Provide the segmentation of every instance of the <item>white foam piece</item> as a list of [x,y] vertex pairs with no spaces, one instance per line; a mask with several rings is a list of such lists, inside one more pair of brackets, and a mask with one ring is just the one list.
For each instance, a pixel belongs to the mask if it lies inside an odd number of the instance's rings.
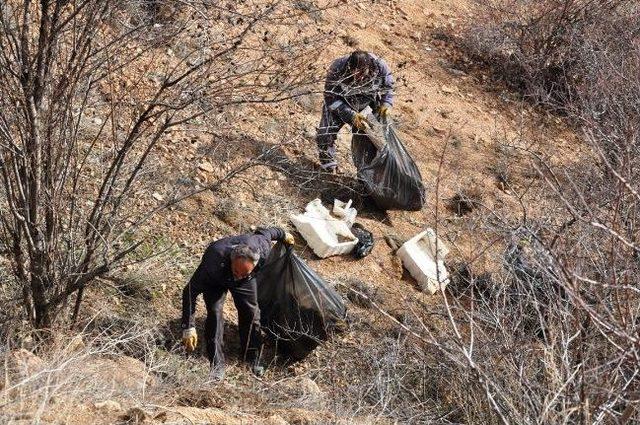
[[357,210],[351,207],[352,203],[351,199],[346,203],[338,199],[334,199],[333,215],[341,219],[346,222],[349,227],[351,227],[355,221],[357,214]]
[[318,198],[308,204],[305,209],[305,213],[292,216],[291,220],[297,230],[303,237],[307,243],[318,257],[323,258],[335,255],[341,255],[350,253],[356,245],[358,240],[353,234],[345,221],[333,217],[328,210],[324,207]]
[[401,259],[404,266],[417,281],[423,291],[428,293],[433,294],[439,290],[443,290],[449,282],[449,275],[444,263],[444,259],[448,252],[447,248],[437,237],[434,230],[430,228],[425,231],[418,234],[406,242],[398,249],[397,254]]

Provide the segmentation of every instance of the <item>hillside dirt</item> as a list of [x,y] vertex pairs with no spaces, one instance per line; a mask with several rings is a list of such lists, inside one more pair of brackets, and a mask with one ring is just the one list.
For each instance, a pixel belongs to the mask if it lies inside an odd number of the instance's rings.
[[[426,296],[402,268],[383,238],[388,234],[408,238],[431,226],[450,249],[447,264],[469,263],[475,272],[499,273],[504,247],[497,244],[490,227],[479,225],[494,216],[496,226],[517,228],[521,203],[545,198],[537,174],[529,159],[532,152],[556,164],[571,163],[585,154],[571,130],[559,118],[546,115],[521,102],[478,72],[470,74],[460,66],[459,55],[447,44],[445,34],[456,31],[471,11],[470,2],[445,0],[401,0],[362,2],[346,1],[338,7],[304,16],[304,31],[329,33],[331,42],[316,55],[319,69],[325,69],[332,60],[357,48],[373,52],[387,60],[397,80],[394,114],[403,141],[419,167],[427,190],[427,203],[422,212],[378,211],[359,191],[350,157],[350,135],[344,130],[339,139],[340,176],[327,176],[318,172],[315,130],[320,117],[322,84],[318,82],[314,93],[275,104],[255,104],[227,112],[234,117],[233,131],[221,136],[198,132],[197,126],[170,134],[160,145],[157,168],[205,185],[235,165],[281,143],[276,164],[255,166],[215,192],[206,191],[156,216],[146,229],[156,235],[163,253],[149,264],[128,266],[119,282],[100,286],[89,294],[83,314],[89,317],[118,317],[124,325],[139,320],[163,330],[162,343],[173,350],[179,342],[180,293],[208,243],[216,238],[248,230],[251,226],[280,225],[292,231],[289,214],[302,211],[308,202],[318,197],[329,203],[336,196],[353,199],[359,213],[357,221],[374,233],[376,244],[371,255],[359,261],[345,256],[318,260],[297,234],[296,251],[346,297],[350,285],[364,285],[374,294],[377,304],[400,322],[407,312],[443,302],[441,295]],[[263,379],[257,379],[232,355],[238,346],[235,309],[229,296],[225,306],[227,351],[231,363],[224,383],[214,388],[204,383],[208,371],[202,342],[198,354],[187,359],[175,349],[171,357],[159,359],[166,366],[145,385],[145,400],[108,393],[79,406],[69,406],[61,399],[47,420],[69,423],[112,423],[116,422],[248,424],[390,423],[371,406],[348,412],[343,398],[355,382],[347,382],[349,369],[368,367],[360,349],[365,346],[381,346],[398,334],[397,324],[374,308],[367,308],[349,302],[350,329],[317,349],[310,357],[296,364],[272,363]],[[141,207],[153,206],[172,189],[168,181],[151,193],[139,193]],[[455,203],[461,196],[475,199],[469,212]],[[199,304],[198,314],[201,338],[204,304]],[[541,218],[547,214],[543,200],[536,210]],[[132,290],[127,295],[110,287],[127,286]],[[112,372],[91,371],[103,379]]]

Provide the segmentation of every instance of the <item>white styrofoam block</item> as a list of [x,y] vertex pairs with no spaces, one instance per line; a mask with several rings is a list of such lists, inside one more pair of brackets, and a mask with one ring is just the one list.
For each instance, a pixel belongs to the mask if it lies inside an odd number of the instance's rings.
[[448,252],[447,248],[437,237],[434,230],[429,228],[425,231],[415,236],[406,242],[398,249],[397,254],[401,259],[404,266],[417,281],[423,291],[433,294],[440,289],[444,290],[449,281],[449,275],[444,264],[444,259]]
[[359,240],[354,236],[349,227],[344,221],[331,216],[330,212],[324,207],[319,199],[317,199],[308,203],[305,209],[305,213],[297,215],[291,216],[291,221],[317,256],[324,258],[335,255],[347,254],[351,252]]
[[357,210],[351,207],[352,201],[351,199],[346,203],[338,199],[334,199],[333,215],[341,219],[346,222],[350,228],[355,222],[357,214]]

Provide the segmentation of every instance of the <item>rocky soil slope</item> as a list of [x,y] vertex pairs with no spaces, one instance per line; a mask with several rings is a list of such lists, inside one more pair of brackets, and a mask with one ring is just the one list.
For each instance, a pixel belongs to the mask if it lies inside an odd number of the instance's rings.
[[[350,159],[349,134],[340,135],[339,146],[342,175],[329,177],[318,172],[314,137],[321,106],[320,81],[311,93],[278,103],[244,106],[221,113],[230,130],[219,135],[201,132],[197,125],[171,133],[162,143],[155,159],[158,169],[173,179],[159,180],[155,191],[138,194],[140,208],[154,207],[167,196],[177,178],[195,186],[206,184],[236,165],[277,145],[277,156],[265,165],[254,166],[214,192],[207,191],[159,214],[145,230],[155,234],[162,254],[143,265],[133,265],[90,292],[84,312],[87,336],[101,330],[100,337],[60,336],[60,344],[39,358],[25,351],[14,351],[7,359],[7,371],[35,384],[6,392],[14,399],[2,415],[11,422],[92,423],[137,422],[153,423],[284,424],[412,422],[412,414],[436,420],[446,400],[446,388],[431,388],[433,402],[413,412],[394,411],[394,392],[400,393],[389,371],[390,365],[397,370],[406,365],[429,368],[417,353],[401,352],[406,335],[399,325],[414,311],[427,311],[431,305],[442,303],[442,295],[426,296],[402,268],[383,238],[390,234],[405,238],[432,226],[450,248],[449,264],[471,264],[476,272],[500,272],[503,246],[496,245],[490,224],[516,227],[520,204],[538,199],[538,214],[545,216],[544,193],[525,152],[534,152],[557,164],[575,161],[582,154],[574,136],[558,118],[547,116],[520,102],[500,87],[492,86],[481,72],[466,73],[456,52],[446,43],[447,33],[455,33],[469,12],[467,1],[430,0],[404,1],[343,2],[336,8],[314,12],[312,2],[290,1],[292,7],[304,11],[299,21],[303,32],[327,34],[327,47],[317,52],[317,66],[320,71],[336,57],[357,48],[369,50],[385,58],[397,76],[397,102],[394,113],[404,141],[419,166],[429,193],[423,212],[379,211],[361,196]],[[243,231],[254,225],[279,225],[291,229],[288,217],[316,197],[331,201],[335,196],[354,199],[360,222],[375,234],[376,245],[371,255],[359,261],[345,256],[318,260],[299,238],[295,249],[349,300],[350,328],[296,365],[275,361],[262,379],[257,379],[233,357],[225,383],[213,388],[204,382],[208,368],[202,351],[187,359],[177,346],[180,292],[207,244],[218,237]],[[229,296],[226,307],[228,352],[232,355],[238,344],[234,309]],[[367,293],[386,314],[349,292],[349,287]]]

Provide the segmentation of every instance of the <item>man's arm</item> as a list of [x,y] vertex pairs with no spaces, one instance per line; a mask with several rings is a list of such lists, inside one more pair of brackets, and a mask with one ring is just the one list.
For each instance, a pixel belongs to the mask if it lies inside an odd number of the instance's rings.
[[343,57],[336,60],[332,63],[327,74],[324,90],[324,101],[327,108],[330,112],[336,114],[346,123],[351,123],[356,112],[345,102],[343,97],[339,94],[341,89],[339,88],[341,81],[344,77],[344,70],[347,58]]
[[195,327],[195,314],[197,302],[197,297],[204,292],[204,287],[206,283],[204,278],[206,274],[200,265],[189,281],[183,290],[182,301],[182,318],[181,325],[182,329],[186,329]]
[[395,80],[391,71],[389,67],[385,61],[381,58],[377,58],[377,62],[380,75],[382,79],[382,89],[383,87],[382,100],[381,98],[382,103],[388,105],[389,107],[393,106],[394,98],[394,90]]
[[255,234],[260,235],[266,238],[270,241],[279,241],[283,242],[285,240],[286,232],[282,228],[278,227],[269,227],[267,228],[258,228],[255,232]]

